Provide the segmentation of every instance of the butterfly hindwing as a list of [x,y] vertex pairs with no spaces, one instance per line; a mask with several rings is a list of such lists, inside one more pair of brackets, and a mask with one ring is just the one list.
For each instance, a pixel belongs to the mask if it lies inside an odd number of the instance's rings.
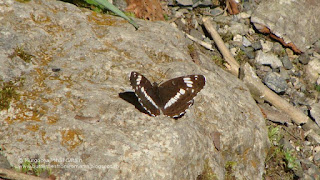
[[156,87],[154,87],[148,79],[139,73],[137,72],[131,72],[130,77],[130,81],[131,85],[134,90],[136,95],[138,98],[139,102],[141,105],[150,115],[155,116],[160,115],[160,108],[158,107],[159,101],[160,103],[159,97],[157,93]]
[[161,108],[163,113],[164,114],[171,117],[178,117],[184,114],[186,109],[190,107],[193,103],[193,99],[197,94],[203,88],[205,84],[205,77],[202,75],[187,75],[189,76],[184,76],[172,79],[165,82],[159,86],[159,96],[161,99],[162,104]]
[[154,116],[160,115],[160,110],[166,115],[175,118],[181,117],[185,112],[193,103],[193,99],[203,88],[205,84],[205,77],[202,75],[192,75],[184,76],[172,79],[167,81],[163,83],[159,86],[156,84],[152,85],[150,81],[144,76],[137,72],[131,72],[130,76],[130,80],[132,88],[133,88],[141,106],[151,115]]

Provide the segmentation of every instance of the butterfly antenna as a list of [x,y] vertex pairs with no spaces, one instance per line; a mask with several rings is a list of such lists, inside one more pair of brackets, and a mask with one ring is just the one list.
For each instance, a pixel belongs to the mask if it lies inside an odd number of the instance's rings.
[[[165,77],[161,79],[163,79],[166,77],[167,77],[168,72],[173,69],[169,68],[161,75],[165,75],[163,76]],[[160,81],[161,82],[157,84],[160,84],[164,81],[162,80]]]
[[168,71],[173,69],[169,68],[168,68],[166,72],[165,71],[164,75],[167,76]]

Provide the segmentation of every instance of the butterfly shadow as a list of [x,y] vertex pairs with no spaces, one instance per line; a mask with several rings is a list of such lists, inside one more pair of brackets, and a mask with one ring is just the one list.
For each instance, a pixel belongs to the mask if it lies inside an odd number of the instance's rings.
[[135,106],[135,108],[139,110],[141,112],[149,115],[149,114],[142,106],[139,102],[137,97],[134,92],[131,92],[127,91],[125,92],[119,93],[119,97],[122,99]]

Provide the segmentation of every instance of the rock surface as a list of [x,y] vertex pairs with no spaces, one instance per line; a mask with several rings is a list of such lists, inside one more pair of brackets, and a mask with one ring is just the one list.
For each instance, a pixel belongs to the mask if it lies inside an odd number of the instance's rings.
[[320,125],[320,103],[316,103],[312,105],[311,108],[310,113],[313,118],[318,125],[319,127]]
[[264,79],[264,83],[271,89],[277,93],[281,93],[285,92],[288,87],[287,86],[287,85],[286,81],[280,76],[280,74],[273,72],[271,72],[267,74]]
[[265,53],[262,51],[258,51],[255,58],[256,62],[263,65],[270,65],[274,70],[274,68],[278,68],[283,66],[281,60],[275,55],[271,53]]
[[316,83],[319,78],[320,72],[320,58],[313,58],[308,64],[306,67],[306,75],[311,83]]
[[314,0],[301,0],[297,1],[293,0],[270,0],[268,1],[262,1],[255,10],[251,18],[251,22],[260,24],[265,26],[270,29],[272,33],[279,37],[283,39],[287,44],[291,42],[299,49],[304,52],[314,43],[320,38],[320,33],[318,33],[318,29],[320,29],[320,11],[319,12],[320,5],[320,1]]
[[[268,138],[264,119],[246,87],[238,79],[216,67],[208,56],[201,55],[202,66],[193,63],[188,51],[186,39],[180,31],[163,22],[148,22],[137,20],[141,28],[137,31],[125,21],[116,17],[98,14],[61,1],[41,0],[20,3],[16,1],[6,0],[0,5],[1,18],[0,37],[0,78],[8,82],[20,77],[21,85],[16,87],[21,99],[12,101],[9,109],[0,112],[0,142],[3,154],[11,165],[19,167],[23,159],[40,159],[61,179],[196,179],[204,170],[206,161],[217,178],[222,180],[227,175],[240,179],[261,179],[264,171],[264,162],[268,146]],[[142,113],[131,104],[119,97],[119,93],[129,89],[128,73],[135,70],[143,73],[152,81],[161,81],[182,75],[199,73],[205,75],[207,79],[206,86],[195,99],[195,104],[187,112],[185,116],[177,120],[162,116],[154,118]],[[23,51],[31,55],[31,62],[27,62],[20,56],[14,55],[16,47],[23,47]],[[217,132],[221,133],[219,151],[215,148],[212,135]],[[225,167],[230,164],[234,165],[227,171]]]

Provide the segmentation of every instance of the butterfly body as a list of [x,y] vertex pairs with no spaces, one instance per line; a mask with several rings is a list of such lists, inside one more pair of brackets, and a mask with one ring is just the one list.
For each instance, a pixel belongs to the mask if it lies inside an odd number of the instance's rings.
[[142,106],[151,116],[155,116],[160,115],[161,112],[166,115],[175,118],[182,116],[185,112],[186,109],[190,107],[193,103],[193,99],[197,94],[205,85],[205,77],[202,75],[191,75],[179,77],[169,80],[159,85],[156,83],[151,84],[149,80],[141,74],[137,72],[131,72],[130,76],[130,80],[132,88],[134,89],[135,93],[138,98],[139,102]]

